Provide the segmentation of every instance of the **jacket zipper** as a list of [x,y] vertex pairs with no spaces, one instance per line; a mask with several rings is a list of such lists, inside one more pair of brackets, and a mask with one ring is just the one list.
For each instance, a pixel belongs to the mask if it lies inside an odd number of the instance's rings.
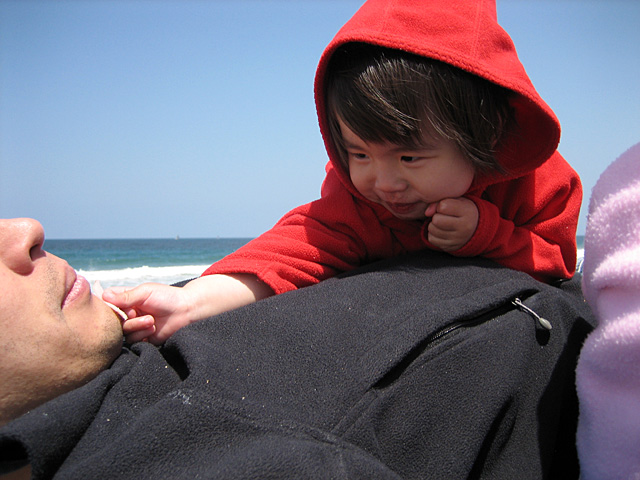
[[525,305],[519,297],[517,297],[508,303],[501,305],[483,313],[469,320],[461,320],[448,325],[433,333],[424,340],[423,344],[428,344],[438,340],[459,328],[466,327],[471,327],[479,325],[491,319],[504,314],[510,311],[515,307],[520,310],[528,314],[535,319],[538,325],[547,330],[552,330],[552,325],[548,320],[540,316],[533,310]]
[[546,319],[540,316],[534,311],[530,308],[525,305],[519,298],[515,298],[512,302],[518,309],[527,313],[535,319],[541,327],[547,330],[552,330],[552,324]]
[[415,347],[403,361],[390,371],[385,374],[375,383],[374,388],[383,388],[394,381],[427,347],[458,329],[477,326],[497,317],[501,316],[515,309],[521,310],[536,320],[536,324],[546,330],[551,330],[552,327],[550,322],[525,305],[520,298],[517,297],[512,300],[500,305],[477,316],[470,319],[457,321],[443,327],[427,337]]

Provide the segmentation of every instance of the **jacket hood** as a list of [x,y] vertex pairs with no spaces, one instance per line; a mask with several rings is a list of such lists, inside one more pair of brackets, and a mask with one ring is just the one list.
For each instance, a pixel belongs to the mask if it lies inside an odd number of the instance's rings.
[[[331,163],[342,182],[354,194],[355,189],[331,144],[325,104],[325,76],[330,57],[341,45],[352,42],[360,42],[402,50],[448,63],[509,89],[515,93],[511,101],[518,130],[516,135],[511,135],[498,154],[498,160],[509,173],[508,178],[517,178],[530,172],[547,160],[556,150],[560,137],[560,125],[553,112],[536,91],[518,57],[512,40],[497,22],[495,0],[368,0],[339,31],[323,53],[316,72],[314,92],[320,127]],[[505,177],[492,178],[477,176],[471,189],[478,189]]]

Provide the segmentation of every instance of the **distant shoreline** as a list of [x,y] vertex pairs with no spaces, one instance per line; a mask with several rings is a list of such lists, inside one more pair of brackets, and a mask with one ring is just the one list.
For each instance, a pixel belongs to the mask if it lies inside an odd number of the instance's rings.
[[[91,283],[97,280],[106,288],[113,286],[132,286],[147,282],[170,284],[200,276],[208,266],[249,242],[251,238],[172,238],[168,239],[84,239],[66,240],[46,239],[45,250],[68,261],[71,266]],[[583,255],[584,236],[578,235],[576,257],[580,259]]]

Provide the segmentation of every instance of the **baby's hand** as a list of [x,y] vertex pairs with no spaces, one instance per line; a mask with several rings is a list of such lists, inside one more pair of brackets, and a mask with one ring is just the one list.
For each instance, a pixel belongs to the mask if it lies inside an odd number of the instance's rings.
[[158,345],[164,343],[171,335],[184,326],[191,323],[187,315],[188,310],[184,289],[161,284],[147,283],[133,288],[114,287],[106,290],[103,295],[104,300],[113,304],[124,310],[129,317],[123,324],[123,331],[128,342],[132,343],[145,339],[154,344]]
[[124,322],[122,326],[126,341],[131,344],[141,341],[148,341],[151,336],[155,334],[156,330],[154,317],[150,315],[143,315],[141,316],[131,318]]
[[473,201],[463,197],[457,198],[449,198],[429,205],[425,213],[426,217],[431,217],[431,221],[428,226],[428,241],[442,250],[448,252],[458,250],[468,242],[474,234],[478,224],[479,213],[477,207]]
[[[92,293],[102,300],[108,306],[119,316],[122,322],[123,333],[129,343],[134,343],[138,341],[144,340],[155,332],[154,318],[150,316],[135,317],[135,311],[131,311],[133,318],[130,319],[126,313],[118,307],[102,298],[104,290],[99,281],[95,281],[92,287]],[[115,290],[123,290],[125,289],[117,286]]]

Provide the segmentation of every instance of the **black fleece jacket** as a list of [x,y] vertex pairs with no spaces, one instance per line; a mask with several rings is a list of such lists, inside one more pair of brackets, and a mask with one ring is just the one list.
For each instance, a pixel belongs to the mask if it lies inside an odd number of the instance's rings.
[[[542,284],[525,275],[480,259],[459,259],[433,252],[424,252],[379,263],[321,284],[278,296],[200,322],[179,331],[161,348],[142,343],[126,348],[112,366],[88,384],[43,405],[0,429],[0,465],[30,460],[34,478],[121,479],[204,478],[255,479],[306,478],[434,478],[482,478],[503,479],[578,478],[574,443],[577,406],[574,388],[574,368],[582,341],[594,321],[582,298],[577,278],[558,287]],[[544,329],[533,313],[512,303],[516,298],[552,324],[552,330]]]

